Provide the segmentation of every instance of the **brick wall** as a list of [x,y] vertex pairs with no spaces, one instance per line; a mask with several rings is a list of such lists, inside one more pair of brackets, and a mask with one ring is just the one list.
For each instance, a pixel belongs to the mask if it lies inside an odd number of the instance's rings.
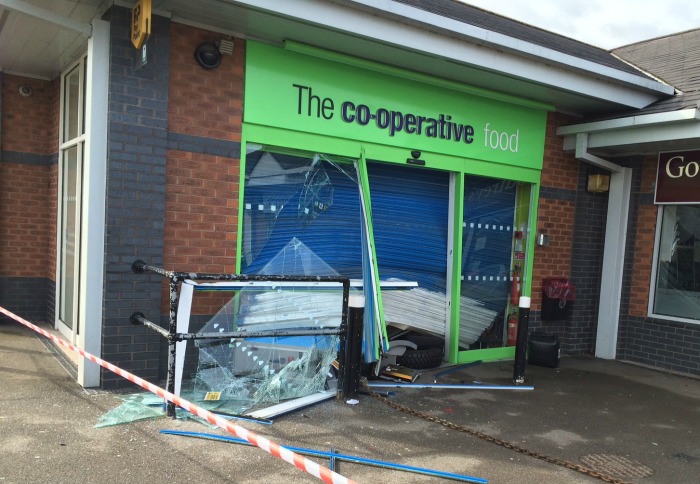
[[[155,15],[148,44],[148,62],[144,67],[134,68],[137,52],[129,42],[129,9],[114,7],[110,9],[111,37],[107,217],[105,305],[103,328],[103,358],[152,381],[162,380],[167,373],[165,340],[147,329],[130,325],[129,318],[134,311],[142,311],[148,319],[167,325],[169,318],[168,285],[160,276],[131,273],[130,266],[138,257],[152,265],[178,271],[209,272],[235,272],[242,95],[245,43],[236,39],[234,55],[225,56],[217,70],[204,70],[194,61],[194,50],[201,41],[215,41],[221,35],[171,22]],[[195,310],[210,314],[222,306],[215,296],[198,298]],[[106,388],[129,386],[129,382],[107,372],[102,372],[102,386]]]
[[[58,107],[54,105],[58,100],[56,89],[60,87],[60,82],[53,82],[22,77],[5,73],[3,77],[2,150],[43,155],[55,154],[57,145],[57,139],[53,139],[57,132],[57,126],[53,126],[53,121],[58,119],[55,113]],[[33,93],[27,97],[20,95],[19,89],[23,85],[31,86]]]
[[538,211],[538,232],[546,233],[550,238],[549,246],[536,246],[532,287],[532,310],[540,310],[542,296],[541,291],[543,279],[547,277],[569,277],[570,271],[573,234],[573,220],[572,215],[575,210],[575,201],[563,198],[557,192],[549,190],[543,190],[540,199]]
[[575,121],[556,113],[548,113],[539,205],[538,212],[537,232],[545,233],[550,236],[550,246],[536,246],[533,272],[532,293],[532,311],[539,311],[541,307],[541,286],[543,278],[553,276],[569,277],[573,234],[573,221],[572,216],[574,212],[579,173],[578,163],[573,154],[564,152],[562,139],[556,135],[556,130],[560,125],[570,124]]
[[174,23],[171,26],[170,79],[169,84],[170,100],[168,111],[168,122],[170,131],[199,137],[240,142],[241,136],[242,108],[245,57],[245,42],[241,39],[234,39],[234,51],[232,55],[223,55],[221,63],[216,69],[204,70],[196,61],[193,54],[196,47],[203,42],[213,42],[224,36],[204,30]]
[[578,118],[574,118],[558,113],[548,113],[542,175],[540,184],[544,187],[550,187],[565,190],[576,190],[578,186],[579,173],[578,162],[575,158],[574,153],[563,151],[563,139],[556,134],[556,130],[561,126],[578,123]]
[[[575,159],[574,153],[563,151],[563,139],[556,135],[556,128],[577,122],[577,120],[558,113],[549,113],[548,118],[538,214],[537,230],[550,236],[549,246],[536,246],[533,273],[531,327],[533,331],[544,331],[558,334],[564,354],[590,354],[594,349],[607,208],[607,194],[591,194],[586,191],[588,167]],[[542,280],[548,277],[566,277],[576,286],[577,298],[563,318],[556,320],[542,320]]]
[[[171,36],[168,125],[171,138],[179,141],[177,149],[170,149],[167,154],[167,173],[164,265],[170,270],[218,273],[234,273],[236,269],[236,248],[239,187],[240,145],[245,54],[245,41],[234,39],[234,51],[232,55],[224,55],[221,64],[216,69],[206,70],[197,64],[193,55],[195,47],[203,42],[211,42],[221,37],[205,30],[173,23],[171,27]],[[214,314],[221,306],[226,296],[200,295],[194,299],[193,312],[199,314]]]
[[[162,338],[146,328],[132,325],[128,319],[134,311],[141,311],[152,321],[160,321],[162,277],[153,275],[133,274],[131,264],[139,257],[155,266],[163,266],[167,133],[167,119],[170,21],[158,16],[153,17],[152,32],[148,42],[148,64],[137,69],[135,59],[141,54],[130,43],[130,9],[112,6],[108,14],[111,24],[110,37],[110,77],[109,86],[106,221],[104,307],[102,354],[104,359],[151,381],[159,380],[159,359],[162,348]],[[101,375],[103,388],[132,386],[128,381],[104,369]]]
[[[0,163],[0,286],[0,304],[28,319],[35,321],[53,321],[53,294],[48,293],[55,277],[58,122],[60,80],[50,81],[31,79],[4,73],[0,78],[2,82],[2,121]],[[23,96],[18,92],[21,85],[31,86],[31,96]]]
[[629,223],[622,298],[617,358],[626,361],[642,364],[662,370],[667,370],[685,374],[700,376],[700,325],[647,317],[651,283],[651,276],[658,207],[654,203],[654,189],[657,161],[657,155],[636,159],[636,169],[633,178],[632,200]]
[[653,203],[652,196],[654,192],[654,187],[657,161],[656,157],[646,157],[642,163],[640,186],[638,192],[637,212],[634,235],[634,241],[636,248],[633,255],[632,274],[629,301],[629,315],[645,318],[647,312],[647,302],[649,298],[650,283],[656,228],[657,208]]
[[576,300],[573,304],[567,323],[566,333],[562,343],[563,351],[571,355],[594,354],[600,298],[600,292],[608,203],[608,193],[588,193],[586,189],[589,170],[588,165],[581,163],[579,167],[579,183],[577,192],[570,278],[576,287]]
[[532,300],[530,326],[531,330],[551,332],[563,336],[566,331],[566,321],[541,321],[542,293],[542,280],[547,277],[570,277],[573,235],[573,215],[576,204],[576,189],[578,185],[578,164],[573,155],[564,151],[562,139],[556,135],[556,129],[562,125],[571,124],[576,121],[557,113],[548,113],[543,164],[538,212],[537,232],[547,234],[550,238],[549,246],[535,246],[531,294]]
[[620,337],[624,339],[624,344],[619,349],[617,359],[642,364],[662,370],[669,370],[683,374],[700,376],[700,325],[683,323],[627,315],[622,320],[624,330]]

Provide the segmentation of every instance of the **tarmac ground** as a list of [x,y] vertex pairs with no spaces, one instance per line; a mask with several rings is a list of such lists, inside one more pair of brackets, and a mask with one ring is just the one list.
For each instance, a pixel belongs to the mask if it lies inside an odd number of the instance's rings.
[[[492,483],[601,483],[600,478],[530,456],[527,452],[587,468],[619,481],[644,484],[698,483],[700,472],[700,380],[615,361],[563,357],[557,369],[527,365],[525,385],[535,386],[533,391],[411,388],[391,389],[387,401],[412,410],[409,414],[365,393],[356,406],[334,399],[278,417],[271,426],[241,420],[238,424],[283,445],[331,452],[480,478]],[[320,481],[257,448],[201,438],[162,434],[161,429],[231,436],[224,431],[193,420],[162,417],[95,429],[100,416],[121,404],[120,393],[79,387],[71,371],[71,364],[50,340],[13,321],[0,320],[0,484],[31,483],[187,483],[295,483]],[[336,460],[334,470],[358,483],[438,483],[448,479]],[[512,386],[512,361],[474,365],[443,377],[439,383],[486,383]],[[496,438],[525,450],[521,453],[493,442]],[[433,383],[434,377],[427,371],[416,382]],[[321,465],[330,466],[329,458],[312,458]],[[473,433],[487,434],[491,439],[480,438]],[[433,420],[442,419],[452,425],[443,425]]]

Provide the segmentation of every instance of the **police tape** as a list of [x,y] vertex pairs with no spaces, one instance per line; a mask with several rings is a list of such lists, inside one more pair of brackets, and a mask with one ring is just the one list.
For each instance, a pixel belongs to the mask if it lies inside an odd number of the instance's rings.
[[61,345],[77,353],[81,356],[123,377],[147,390],[172,403],[245,440],[255,446],[291,464],[328,484],[355,484],[353,481],[290,450],[251,431],[239,426],[165,390],[144,380],[73,345],[51,334],[0,306],[0,312],[10,318]]

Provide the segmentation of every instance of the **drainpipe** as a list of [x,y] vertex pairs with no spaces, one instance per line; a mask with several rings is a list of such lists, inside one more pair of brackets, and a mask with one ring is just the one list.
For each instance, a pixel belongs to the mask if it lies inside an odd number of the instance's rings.
[[611,171],[611,175],[605,236],[597,330],[595,356],[604,359],[615,359],[616,355],[624,265],[624,260],[631,189],[632,169],[623,167],[596,156],[588,152],[588,133],[578,133],[576,140],[576,158],[580,161]]

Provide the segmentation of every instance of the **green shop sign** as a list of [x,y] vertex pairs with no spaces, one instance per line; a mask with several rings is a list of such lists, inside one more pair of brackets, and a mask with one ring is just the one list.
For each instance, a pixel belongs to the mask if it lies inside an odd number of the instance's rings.
[[291,44],[294,49],[308,49],[313,55],[249,41],[247,49],[244,122],[368,142],[396,146],[537,169],[542,166],[546,120],[546,106],[467,86],[304,46],[300,44]]

